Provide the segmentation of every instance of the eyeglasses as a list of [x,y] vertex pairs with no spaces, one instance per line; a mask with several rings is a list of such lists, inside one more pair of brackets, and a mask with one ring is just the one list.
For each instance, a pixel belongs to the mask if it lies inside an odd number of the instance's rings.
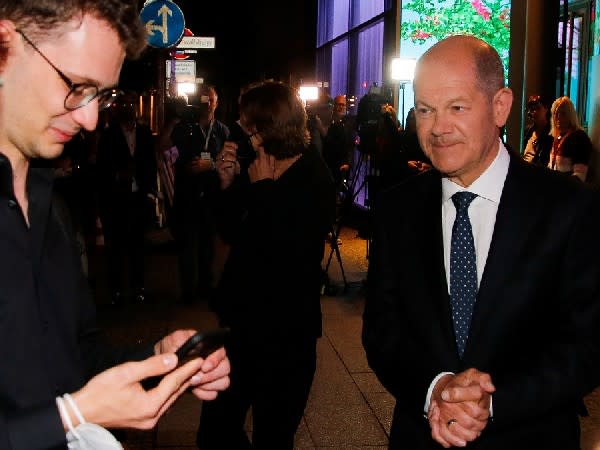
[[64,101],[64,108],[69,111],[75,110],[85,106],[95,99],[98,99],[98,109],[102,110],[111,106],[122,92],[118,89],[112,88],[99,89],[96,85],[88,83],[75,83],[71,80],[49,60],[21,30],[17,29],[17,31],[23,38],[55,71],[64,82],[69,89]]

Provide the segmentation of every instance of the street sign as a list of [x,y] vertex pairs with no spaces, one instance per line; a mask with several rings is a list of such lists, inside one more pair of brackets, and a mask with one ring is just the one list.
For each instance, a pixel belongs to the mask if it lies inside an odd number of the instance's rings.
[[[176,76],[181,75],[186,75],[191,76],[195,78],[196,70],[196,65],[194,60],[186,61],[176,60],[174,68],[175,68],[175,72]],[[172,60],[166,60],[166,72],[167,74],[171,73],[171,68]]]
[[181,9],[173,2],[169,0],[154,0],[150,2],[147,2],[140,13],[140,17],[146,29],[148,44],[154,47],[161,48],[169,48],[175,45],[181,38],[183,34],[185,26],[185,20]]
[[[189,61],[185,60],[184,61],[180,60],[166,60],[166,70],[167,78],[170,79],[173,74],[177,83],[181,82],[194,83],[196,78],[196,62],[192,60]],[[171,65],[175,63],[173,67]],[[174,72],[171,70],[174,68]]]
[[215,49],[215,37],[188,36],[184,36],[181,40],[177,46],[178,49]]

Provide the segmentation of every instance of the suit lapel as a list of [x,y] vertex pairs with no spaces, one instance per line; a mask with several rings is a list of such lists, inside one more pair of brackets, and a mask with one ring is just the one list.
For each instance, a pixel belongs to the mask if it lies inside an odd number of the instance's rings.
[[422,260],[428,262],[432,260],[433,264],[424,266],[427,275],[426,294],[431,298],[425,303],[433,305],[432,312],[434,316],[429,318],[431,327],[439,327],[440,334],[439,347],[443,355],[458,355],[456,348],[450,303],[444,263],[441,208],[442,196],[440,174],[436,172],[437,176],[430,172],[431,181],[427,184],[419,203],[423,209],[422,214],[416,215],[420,218],[417,227],[419,233],[415,245],[419,245],[419,251],[422,255]]
[[474,309],[467,345],[465,351],[464,358],[468,358],[472,353],[476,351],[477,345],[486,329],[492,323],[496,309],[503,307],[503,302],[510,300],[502,297],[514,269],[514,263],[520,260],[524,242],[533,230],[535,223],[536,211],[540,205],[534,197],[526,195],[527,187],[530,182],[526,165],[522,161],[511,158],[509,169],[498,208],[492,239]]

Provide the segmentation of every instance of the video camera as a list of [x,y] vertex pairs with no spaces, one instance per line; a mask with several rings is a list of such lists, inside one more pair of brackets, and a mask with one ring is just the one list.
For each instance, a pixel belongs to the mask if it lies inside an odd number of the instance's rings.
[[375,153],[377,148],[376,141],[379,125],[382,120],[386,120],[386,114],[390,116],[385,107],[391,103],[386,97],[378,93],[368,93],[361,98],[358,104],[357,115],[357,129],[360,139],[359,150],[363,153],[371,155]]
[[181,107],[181,108],[177,113],[183,123],[190,125],[194,125],[198,124],[202,117],[207,115],[208,111],[208,104],[204,103],[199,104],[201,105],[186,105]]

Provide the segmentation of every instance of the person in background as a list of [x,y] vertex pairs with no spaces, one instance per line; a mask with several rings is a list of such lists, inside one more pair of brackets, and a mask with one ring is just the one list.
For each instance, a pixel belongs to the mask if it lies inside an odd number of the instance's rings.
[[347,120],[347,107],[345,95],[339,95],[334,98],[331,120],[325,128],[326,132],[324,137],[323,148],[323,157],[331,172],[338,190],[343,190],[343,183],[347,178],[351,166],[352,154],[354,147],[354,132],[349,126]]
[[322,156],[324,155],[325,138],[327,133],[327,129],[332,117],[333,100],[327,93],[320,93],[320,94],[317,100],[311,100],[306,102],[306,109],[308,117],[308,129],[310,137],[310,148]]
[[202,85],[199,94],[199,106],[187,106],[179,123],[175,126],[171,135],[172,141],[177,148],[179,156],[175,164],[175,179],[172,230],[179,249],[179,266],[183,303],[191,303],[211,296],[214,285],[212,265],[215,242],[215,222],[212,204],[219,185],[218,176],[215,170],[215,158],[230,134],[229,128],[215,117],[215,112],[218,105],[218,96],[215,87],[211,85]]
[[405,125],[404,129],[400,131],[399,144],[405,154],[411,172],[416,174],[431,168],[431,163],[428,158],[424,153],[419,143],[416,128],[416,119],[414,107],[411,107],[406,116]]
[[553,138],[553,142],[548,165],[550,169],[575,176],[582,181],[586,181],[592,148],[591,140],[581,126],[573,103],[568,97],[564,96],[554,100],[551,109],[551,134]]
[[[229,140],[216,158],[221,190],[216,206],[219,219],[219,231],[231,248],[212,307],[218,315],[221,325],[231,328],[231,337],[226,346],[232,365],[231,387],[214,401],[203,405],[197,439],[199,449],[292,449],[296,430],[301,421],[316,368],[316,343],[322,331],[320,302],[321,270],[325,238],[333,223],[335,211],[335,190],[328,168],[318,153],[309,149],[306,111],[296,89],[277,82],[265,82],[247,90],[240,99],[240,116],[243,126],[249,131],[256,158],[248,167],[249,185],[239,178],[240,164],[237,160],[237,145]],[[253,426],[251,445],[244,429],[245,417],[251,406]],[[278,375],[273,372],[273,361],[277,364]]]
[[600,223],[600,194],[578,181],[523,161],[520,155],[511,155],[502,143],[499,132],[509,114],[513,98],[512,91],[504,86],[504,70],[497,51],[477,37],[456,35],[434,44],[417,62],[414,83],[418,141],[434,167],[383,193],[376,214],[369,262],[366,300],[363,319],[363,342],[369,364],[386,389],[396,398],[389,443],[389,449],[430,450],[457,447],[491,450],[522,449],[575,450],[580,448],[579,412],[584,410],[583,397],[600,383],[600,241],[596,238]]
[[525,139],[526,145],[523,151],[523,159],[528,162],[545,167],[547,166],[550,158],[550,153],[552,148],[553,138],[550,132],[550,110],[547,104],[540,95],[529,96],[526,106],[526,111],[530,124],[525,133]]
[[[145,32],[140,20],[136,2],[121,0],[47,0],[43,2],[27,0],[0,0],[0,256],[0,338],[4,344],[0,349],[0,448],[14,450],[66,449],[67,445],[74,448],[89,448],[90,439],[102,441],[95,448],[122,448],[105,428],[151,428],[175,400],[190,387],[199,399],[211,400],[228,385],[229,362],[222,348],[204,359],[197,358],[178,368],[175,351],[194,331],[178,330],[157,341],[131,349],[110,348],[102,339],[96,321],[94,302],[82,272],[79,256],[74,249],[72,232],[52,200],[52,169],[30,167],[34,158],[54,159],[60,155],[66,143],[83,129],[90,131],[96,128],[99,110],[110,105],[118,92],[115,88],[124,58],[137,56],[145,44]],[[153,376],[164,376],[155,388],[145,391],[140,381]]]
[[[144,278],[145,268],[145,233],[152,224],[157,190],[157,169],[152,132],[149,126],[139,122],[136,117],[135,107],[136,95],[132,92],[120,97],[113,105],[113,116],[107,127],[100,131],[97,158],[98,192],[98,205],[105,241],[107,271],[112,294],[112,304],[123,303],[125,291],[131,291],[136,302],[145,302],[147,295]],[[130,273],[130,281],[126,282],[123,276]]]

